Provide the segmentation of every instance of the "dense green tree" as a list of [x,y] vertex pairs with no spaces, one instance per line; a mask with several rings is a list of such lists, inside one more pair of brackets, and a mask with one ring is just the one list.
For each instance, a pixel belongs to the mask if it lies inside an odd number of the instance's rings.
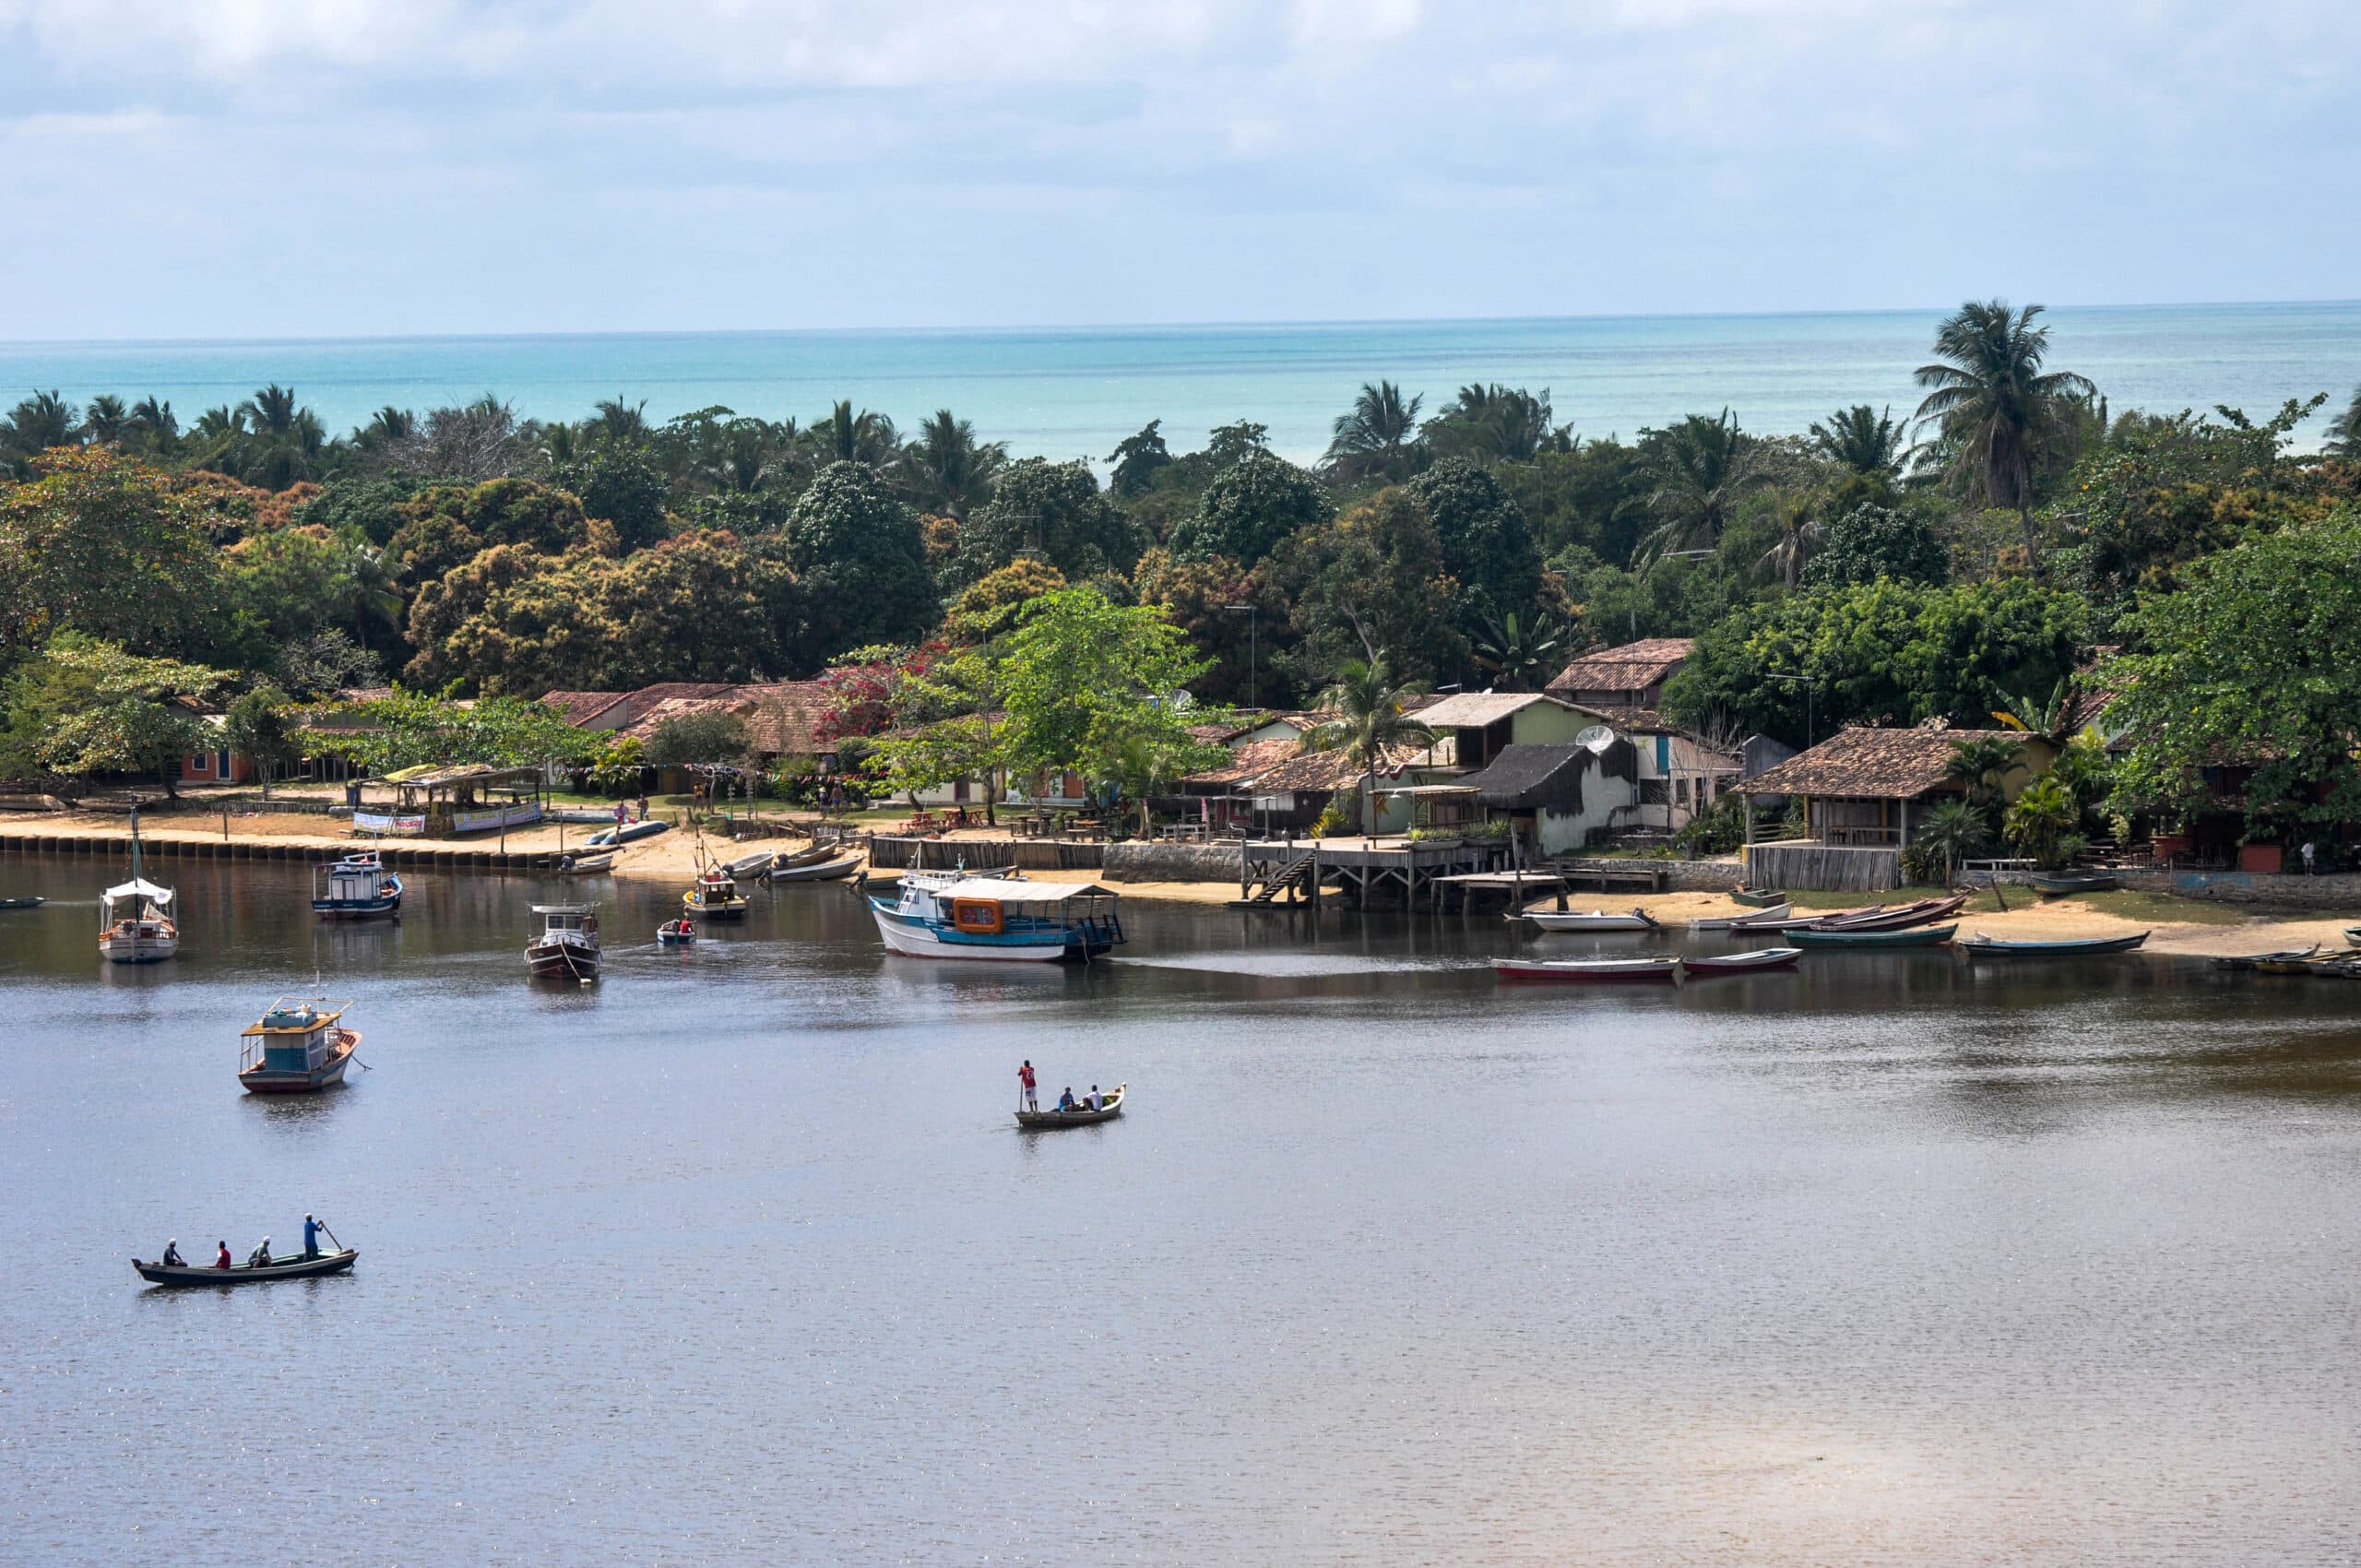
[[162,471],[137,458],[105,450],[53,449],[32,462],[33,480],[0,495],[0,667],[45,642],[56,632],[72,631],[152,653],[194,652],[218,617],[219,563],[197,509]]
[[1350,659],[1369,658],[1372,648],[1404,650],[1392,664],[1397,677],[1421,686],[1465,677],[1471,669],[1468,639],[1453,620],[1462,602],[1460,585],[1444,565],[1442,543],[1429,510],[1409,487],[1393,487],[1375,494],[1334,521],[1295,534],[1259,576],[1287,609],[1287,627],[1298,641],[1291,648],[1272,636],[1273,616],[1263,615],[1264,668],[1279,670],[1299,692],[1313,690]]
[[777,676],[802,638],[805,600],[782,542],[766,538],[742,543],[728,531],[687,535],[636,553],[599,572],[597,591],[597,624],[605,641],[596,685],[626,689],[668,680],[746,681]]
[[1154,606],[1214,663],[1192,689],[1211,705],[1235,705],[1270,700],[1285,686],[1278,669],[1291,644],[1288,599],[1273,569],[1252,575],[1225,556],[1183,561],[1160,546],[1144,553],[1133,576],[1140,603]]
[[1418,414],[1424,398],[1420,395],[1405,398],[1399,386],[1388,380],[1362,386],[1351,408],[1334,422],[1331,443],[1323,459],[1332,476],[1348,483],[1377,480],[1398,484],[1408,478],[1417,466]]
[[340,628],[332,628],[279,647],[272,662],[278,684],[295,698],[311,702],[349,688],[373,687],[384,683],[384,671],[375,653],[356,642]]
[[622,548],[627,552],[644,548],[665,536],[668,487],[642,445],[610,442],[597,446],[573,477],[579,485],[579,509],[585,516],[611,522]]
[[1155,608],[1116,605],[1094,588],[1080,586],[1046,594],[1029,604],[1000,651],[992,689],[1007,717],[1003,742],[1007,766],[1016,770],[1074,769],[1094,779],[1112,777],[1126,748],[1141,743],[1169,746],[1185,757],[1207,763],[1224,754],[1195,742],[1189,733],[1190,710],[1176,698],[1207,665]]
[[1081,462],[1054,463],[1028,457],[1003,470],[993,497],[961,531],[960,574],[970,581],[1027,554],[1044,561],[1074,581],[1131,570],[1147,541],[1138,526],[1101,493],[1088,466]]
[[249,689],[231,701],[224,712],[222,737],[231,750],[246,757],[255,766],[266,801],[273,778],[295,766],[302,759],[303,748],[296,731],[291,700],[287,693],[266,683]]
[[1298,529],[1323,523],[1335,512],[1325,491],[1311,474],[1259,448],[1250,452],[1217,474],[1204,490],[1196,515],[1176,529],[1170,542],[1175,555],[1200,560],[1219,554],[1252,568]]
[[1479,626],[1485,618],[1527,613],[1537,600],[1541,578],[1541,553],[1522,512],[1492,473],[1463,458],[1445,458],[1436,463],[1405,488],[1430,517],[1441,550],[1442,569],[1460,586],[1459,621],[1463,626]]
[[964,589],[951,606],[946,616],[946,630],[953,641],[968,644],[988,642],[1011,630],[1024,606],[1044,594],[1068,587],[1067,578],[1053,566],[1035,557],[1022,555],[1006,565],[982,576]]
[[1497,384],[1463,386],[1454,400],[1426,423],[1420,434],[1423,444],[1439,456],[1462,457],[1478,463],[1529,462],[1543,452],[1572,453],[1577,445],[1569,426],[1556,425],[1548,387],[1537,395]]
[[1545,553],[1553,555],[1572,545],[1582,548],[1596,560],[1616,566],[1630,566],[1647,520],[1646,499],[1655,486],[1642,449],[1611,440],[1586,442],[1573,451],[1539,453],[1531,463],[1502,464],[1492,472],[1526,516]]
[[1931,427],[1945,445],[1949,481],[1959,494],[1975,503],[2018,512],[2029,568],[2038,577],[2041,564],[2034,516],[2035,477],[2079,399],[2096,393],[2090,380],[2071,372],[2044,372],[2050,329],[2034,325],[2045,307],[2035,303],[2014,311],[1998,299],[1967,303],[1939,327],[1934,345],[1937,359],[1914,373],[1918,386],[1928,389],[1915,416],[1922,429]]
[[[1679,721],[1702,728],[1722,718],[1797,746],[1806,743],[1807,683],[1817,713],[1812,738],[1823,738],[1841,723],[1910,725],[1939,717],[1967,728],[1983,727],[2004,692],[2047,688],[2073,670],[2084,621],[2080,600],[2019,579],[1933,588],[1883,579],[1869,584],[1812,590],[1738,612],[1704,631],[1686,668],[1667,686],[1664,706]],[[1804,683],[1766,678],[1773,675],[1801,677]]]
[[736,765],[750,754],[751,743],[744,722],[735,715],[714,709],[670,717],[659,722],[649,734],[645,750],[645,761],[650,766],[673,766]]
[[1139,432],[1121,442],[1105,460],[1111,465],[1109,490],[1118,497],[1130,498],[1146,493],[1154,484],[1157,471],[1172,464],[1173,458],[1160,433],[1160,420],[1152,420]]
[[457,683],[463,690],[535,696],[552,688],[594,688],[614,631],[598,616],[599,588],[608,563],[586,551],[551,556],[528,545],[501,545],[485,550],[421,588],[410,605],[409,638],[417,651],[403,672],[408,680],[422,688],[440,689]]
[[866,644],[913,642],[926,632],[940,613],[922,534],[916,514],[892,495],[875,471],[858,462],[839,461],[821,470],[797,503],[787,528],[791,564],[804,588],[806,629],[796,657],[800,668],[815,669],[833,655]]
[[554,763],[587,764],[599,751],[602,738],[575,728],[537,699],[494,695],[473,701],[457,700],[397,686],[389,695],[342,706],[338,710],[351,722],[314,732],[313,743],[327,754],[346,756],[379,774],[427,764],[473,764],[513,767]]
[[15,777],[63,776],[86,781],[94,776],[125,774],[151,777],[175,797],[180,760],[209,743],[210,729],[180,699],[207,697],[228,682],[230,673],[199,664],[137,655],[114,643],[68,631],[60,633],[10,678],[5,693],[6,731],[0,731],[0,771]]
[[404,477],[338,478],[325,484],[319,493],[295,509],[293,520],[299,524],[323,526],[334,531],[356,531],[374,544],[385,547],[406,520],[400,507],[416,493],[416,486]]
[[1812,588],[1871,582],[1884,576],[1904,583],[1939,584],[1948,573],[1946,551],[1930,528],[1916,513],[1864,505],[1823,526],[1815,553],[1802,572],[1801,582]]

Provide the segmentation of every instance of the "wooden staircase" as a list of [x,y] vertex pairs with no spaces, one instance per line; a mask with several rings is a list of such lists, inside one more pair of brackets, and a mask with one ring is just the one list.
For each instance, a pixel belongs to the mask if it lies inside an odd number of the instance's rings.
[[1280,894],[1288,890],[1308,891],[1317,856],[1313,851],[1306,851],[1294,859],[1274,877],[1267,881],[1244,902],[1251,904],[1267,905],[1275,902]]

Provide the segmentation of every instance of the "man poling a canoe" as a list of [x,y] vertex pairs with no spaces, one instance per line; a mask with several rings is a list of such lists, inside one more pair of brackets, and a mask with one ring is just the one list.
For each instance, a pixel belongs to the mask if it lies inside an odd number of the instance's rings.
[[1021,1064],[1019,1073],[1020,1082],[1020,1109],[1038,1111],[1037,1075],[1027,1058]]

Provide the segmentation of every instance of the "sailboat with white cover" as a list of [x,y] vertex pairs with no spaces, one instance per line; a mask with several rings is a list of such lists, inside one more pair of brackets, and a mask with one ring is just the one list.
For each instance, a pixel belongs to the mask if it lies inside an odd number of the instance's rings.
[[179,940],[178,927],[171,912],[175,890],[148,882],[143,877],[137,811],[132,813],[132,880],[106,890],[101,896],[100,951],[110,961],[127,964],[158,962],[176,956]]

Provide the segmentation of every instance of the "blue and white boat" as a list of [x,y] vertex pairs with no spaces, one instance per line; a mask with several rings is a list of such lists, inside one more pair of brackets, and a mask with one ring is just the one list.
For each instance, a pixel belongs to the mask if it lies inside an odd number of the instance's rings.
[[404,891],[400,876],[385,869],[381,859],[374,850],[359,852],[315,868],[314,911],[323,920],[362,920],[397,916]]
[[905,956],[1004,961],[1044,961],[1091,957],[1126,941],[1116,909],[1118,894],[1096,884],[1040,882],[962,873],[905,873],[893,893],[869,895],[873,916],[889,950]]

